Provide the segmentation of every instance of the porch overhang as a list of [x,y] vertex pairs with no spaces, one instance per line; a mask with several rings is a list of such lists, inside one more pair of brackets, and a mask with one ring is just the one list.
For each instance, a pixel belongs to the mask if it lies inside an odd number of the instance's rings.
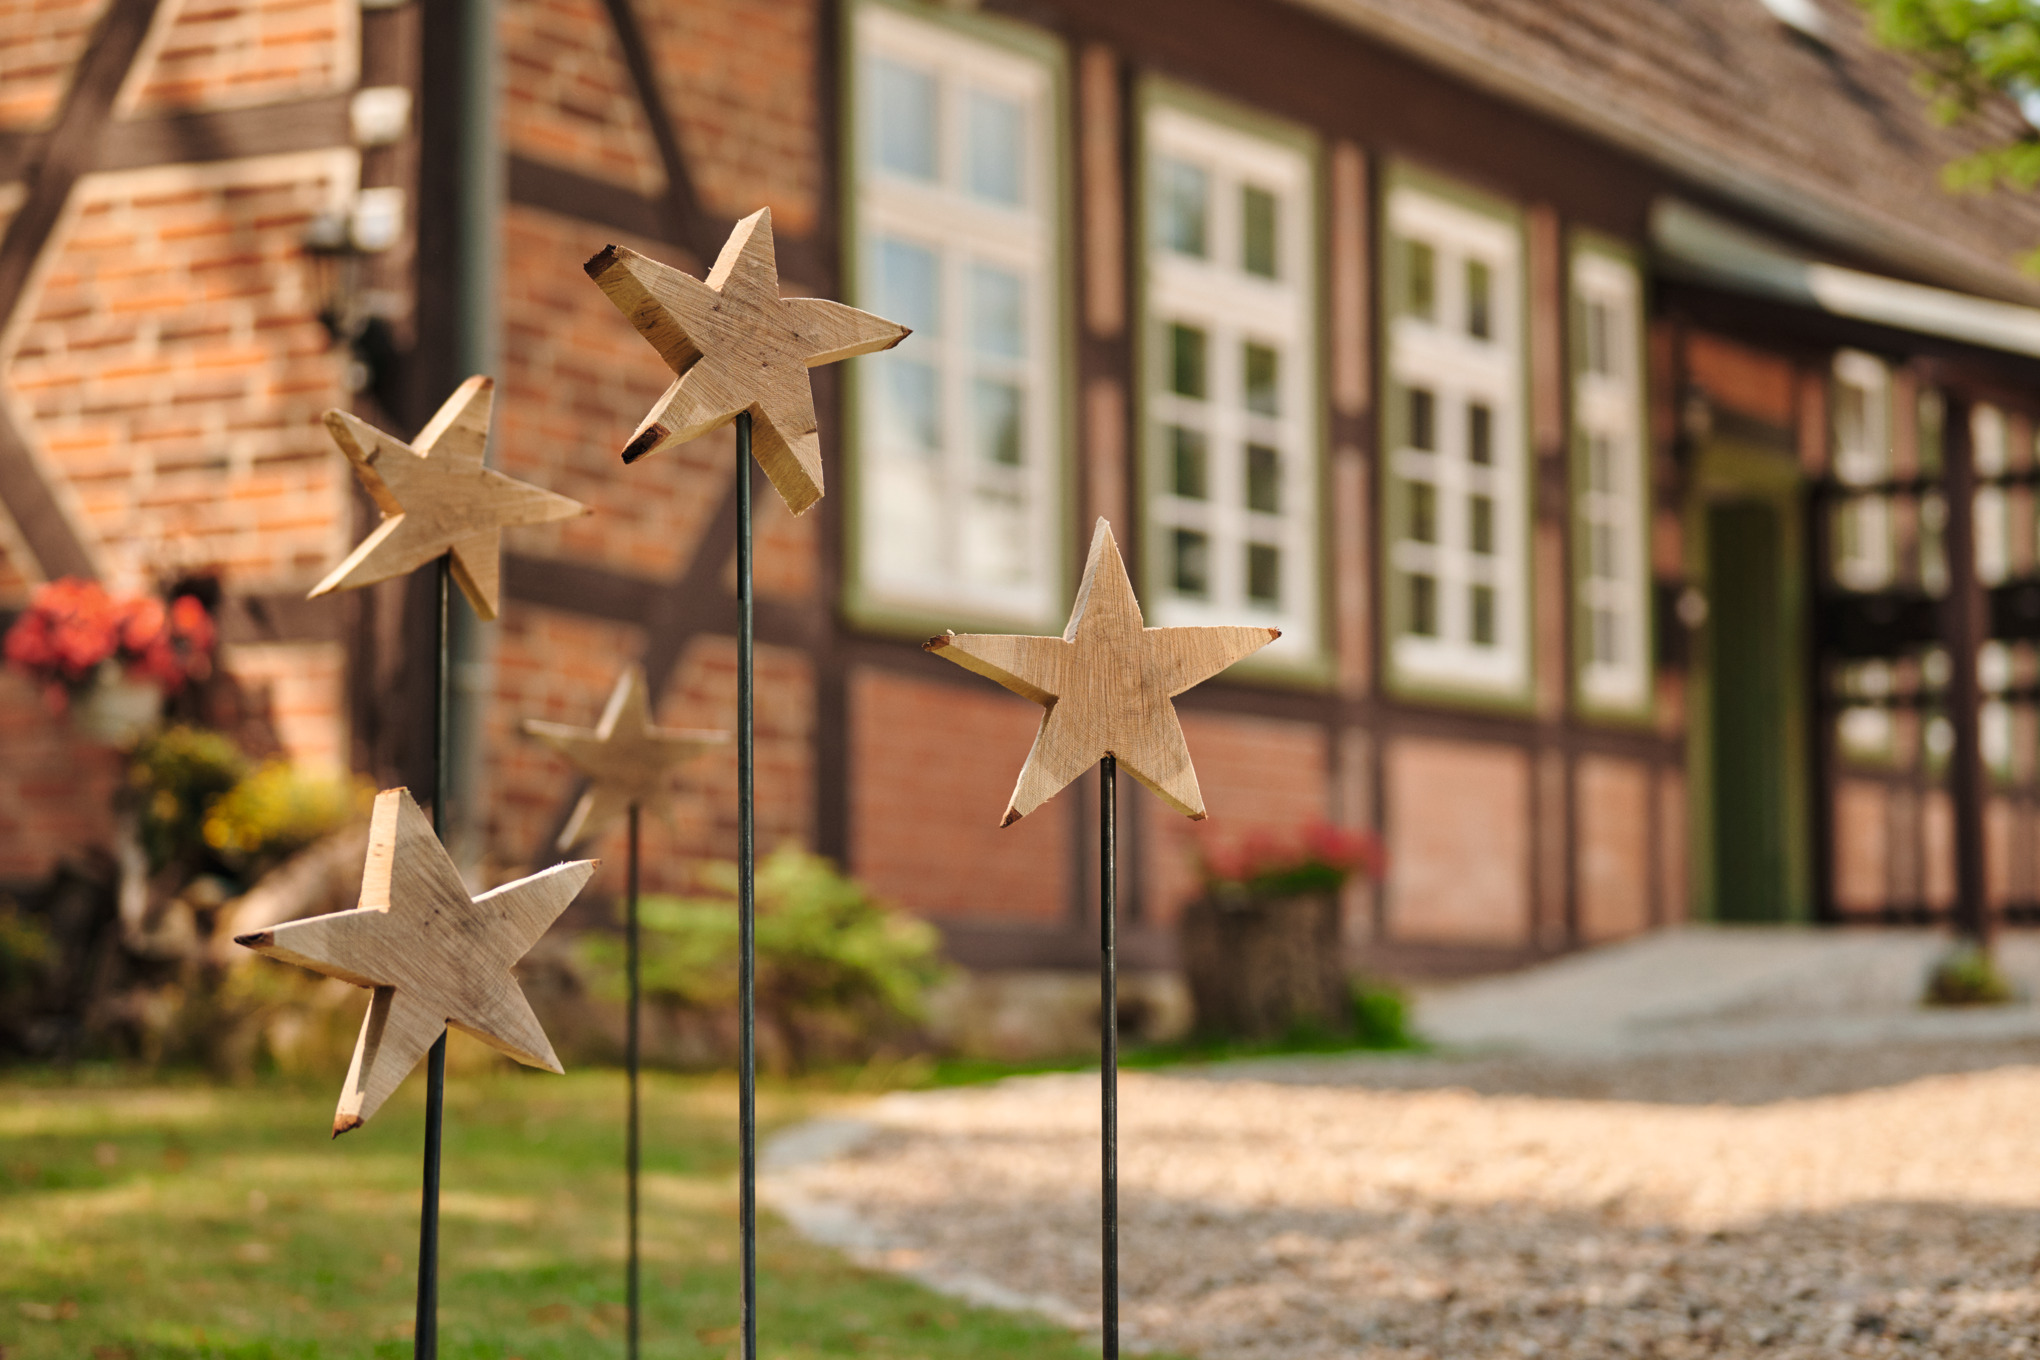
[[1667,275],[1861,321],[2040,359],[2040,309],[1900,280],[1821,262],[1798,254],[1754,232],[1674,198],[1660,198],[1652,207],[1650,234],[1657,270]]

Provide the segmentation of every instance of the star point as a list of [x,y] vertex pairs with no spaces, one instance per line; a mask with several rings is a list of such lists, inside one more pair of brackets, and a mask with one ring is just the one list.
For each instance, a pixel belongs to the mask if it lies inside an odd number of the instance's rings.
[[576,896],[596,868],[596,860],[568,862],[472,898],[423,812],[404,788],[381,791],[373,811],[359,906],[350,910],[294,921],[235,939],[246,948],[373,991],[335,1116],[334,1136],[358,1127],[374,1114],[450,1025],[525,1064],[562,1072],[557,1056],[511,971]]
[[501,530],[506,527],[555,521],[589,513],[585,505],[484,466],[493,390],[492,379],[475,375],[461,385],[410,444],[345,411],[327,410],[324,423],[384,519],[308,596],[313,599],[337,590],[358,588],[403,575],[443,555],[450,555],[454,579],[481,619],[495,619],[499,607]]
[[910,329],[831,300],[780,297],[769,207],[737,223],[705,281],[621,246],[605,246],[583,268],[675,373],[675,380],[627,441],[621,456],[626,463],[711,432],[748,411],[753,417],[752,454],[795,515],[821,499],[825,485],[808,369],[893,347],[910,335]]
[[596,727],[589,729],[526,718],[522,729],[564,755],[589,782],[555,845],[562,852],[597,835],[632,806],[665,808],[670,805],[670,772],[710,746],[728,741],[728,732],[663,728],[652,725],[648,688],[642,668],[633,664],[620,675]]
[[1280,631],[1266,626],[1147,628],[1108,521],[1098,521],[1068,626],[1061,637],[950,633],[930,639],[924,648],[1044,706],[1046,712],[1000,825],[1009,825],[1028,814],[1108,754],[1174,809],[1196,820],[1207,815],[1172,698],[1274,641]]

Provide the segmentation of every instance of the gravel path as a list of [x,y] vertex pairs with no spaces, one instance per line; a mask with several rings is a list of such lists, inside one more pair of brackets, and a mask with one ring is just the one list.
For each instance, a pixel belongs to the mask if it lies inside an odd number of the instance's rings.
[[[2040,1046],[2027,1044],[1593,1061],[1297,1061],[1187,1075],[1127,1075],[1122,1081],[1122,1237],[1128,1341],[1209,1358],[1744,1356],[2040,1356]],[[769,1191],[798,1224],[883,1264],[998,1301],[1028,1303],[1071,1321],[1096,1316],[1096,1077],[1050,1077],[880,1101],[863,1131],[836,1129],[838,1155],[773,1172]]]

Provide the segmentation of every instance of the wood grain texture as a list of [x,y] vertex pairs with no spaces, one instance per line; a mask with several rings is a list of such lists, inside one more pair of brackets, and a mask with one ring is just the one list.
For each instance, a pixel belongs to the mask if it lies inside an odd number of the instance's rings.
[[807,369],[892,347],[910,335],[909,329],[831,300],[780,298],[769,208],[738,222],[705,282],[623,247],[607,246],[583,268],[675,372],[675,381],[633,434],[622,455],[625,462],[704,435],[747,411],[753,416],[753,454],[789,507],[799,515],[825,493],[818,427]]
[[301,920],[235,938],[236,942],[271,957],[372,990],[373,994],[332,1126],[336,1137],[372,1117],[448,1026],[459,1028],[520,1062],[558,1072],[563,1070],[511,971],[585,885],[598,862],[585,860],[562,864],[472,898],[424,814],[404,788],[381,791],[374,803],[359,908]]
[[562,852],[599,834],[635,805],[646,810],[668,811],[671,803],[671,775],[679,765],[712,746],[727,742],[729,733],[716,730],[667,729],[652,725],[648,689],[643,668],[633,664],[620,676],[595,729],[527,719],[522,729],[563,754],[587,780],[587,786],[555,843]]
[[1108,521],[1098,521],[1084,574],[1066,631],[1060,638],[1007,635],[948,634],[930,639],[925,648],[1048,708],[1001,822],[1006,826],[1029,813],[1107,755],[1176,810],[1196,820],[1207,815],[1172,699],[1276,639],[1279,629],[1243,626],[1147,628]]
[[499,612],[501,531],[504,527],[555,521],[589,513],[583,504],[483,466],[492,400],[493,380],[475,375],[461,385],[412,443],[405,443],[344,411],[328,410],[325,425],[385,518],[309,595],[309,599],[401,576],[450,551],[455,579],[480,619],[493,620]]

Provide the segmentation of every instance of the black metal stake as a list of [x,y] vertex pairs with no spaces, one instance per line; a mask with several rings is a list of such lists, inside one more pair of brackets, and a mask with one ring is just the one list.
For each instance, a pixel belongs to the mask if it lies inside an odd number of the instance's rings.
[[[415,1360],[437,1360],[438,1245],[445,1068],[447,1037],[443,1031],[428,1053],[423,1175],[414,1338]],[[451,674],[449,661],[451,558],[447,553],[437,561],[437,642],[435,668],[435,788],[432,811],[433,831],[442,838],[449,823]]]
[[1116,990],[1116,758],[1107,754],[1100,763],[1101,1017],[1101,1130],[1103,1303],[1103,1360],[1117,1360],[1119,1353],[1118,1203],[1117,1170],[1117,1079],[1118,1045]]
[[738,734],[740,990],[739,994],[740,1190],[742,1360],[757,1360],[756,1257],[755,876],[754,814],[752,514],[751,507],[752,417],[745,411],[735,419],[736,440],[738,645]]
[[633,801],[628,816],[627,907],[626,927],[628,996],[626,1044],[628,1083],[627,1151],[627,1359],[638,1360],[640,1341],[640,1256],[639,1178],[641,1151],[640,1086],[640,952],[639,913],[640,807]]

